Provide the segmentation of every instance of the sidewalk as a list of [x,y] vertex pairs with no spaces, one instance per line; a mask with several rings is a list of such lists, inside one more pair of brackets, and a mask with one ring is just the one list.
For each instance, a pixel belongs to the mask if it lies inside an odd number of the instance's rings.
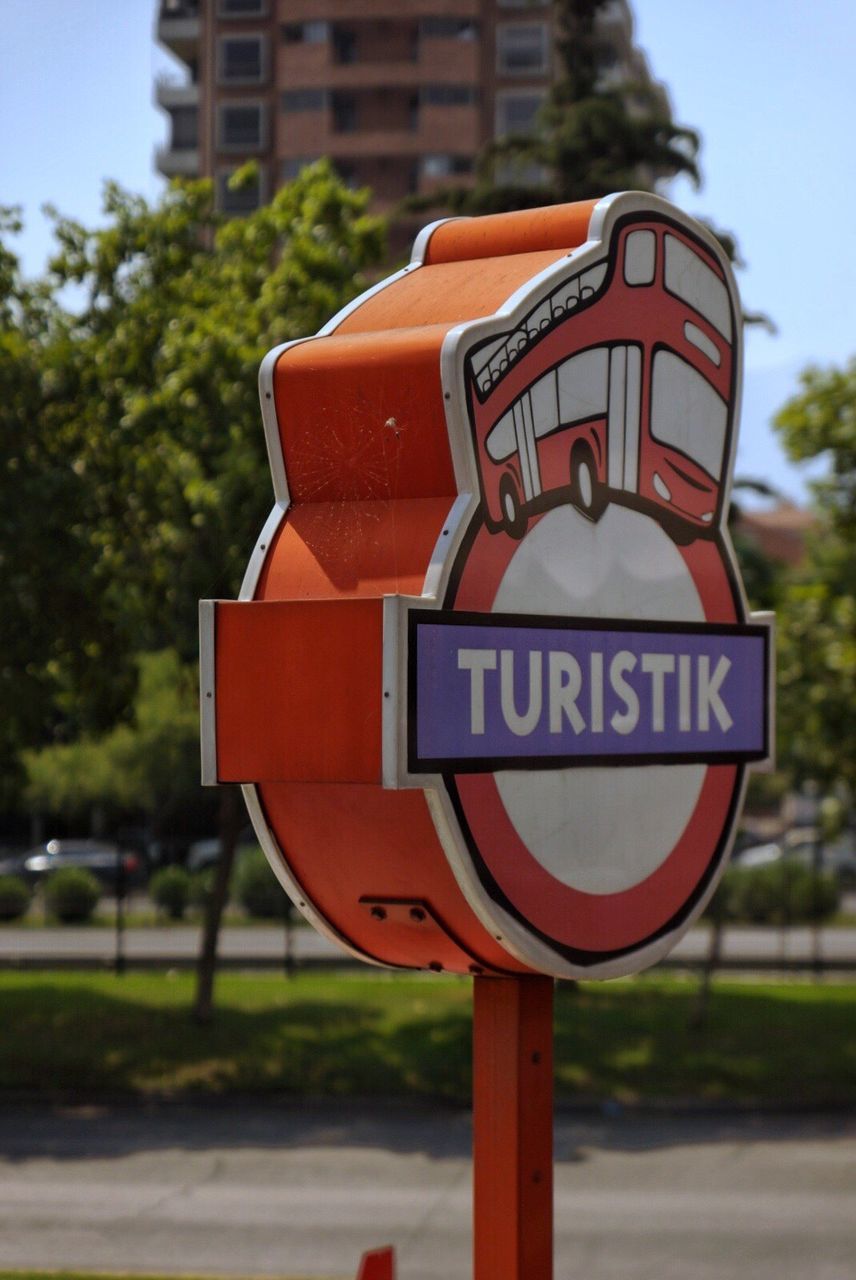
[[[116,948],[115,931],[107,927],[60,927],[28,928],[0,927],[0,967],[108,967],[114,963]],[[801,927],[788,930],[735,926],[725,931],[719,968],[780,971],[812,968],[815,952],[814,930]],[[199,951],[200,927],[183,925],[128,929],[124,934],[124,953],[128,967],[185,967],[193,964]],[[220,956],[223,967],[276,968],[286,965],[286,931],[280,926],[241,927],[229,924],[220,933]],[[357,963],[309,927],[297,926],[291,930],[293,960],[302,967],[330,964],[349,965]],[[826,970],[856,973],[856,927],[827,927],[819,930],[819,953]],[[705,927],[691,929],[664,963],[665,967],[695,966],[704,960],[711,936]]]
[[[470,1119],[466,1111],[383,1105],[368,1107],[330,1104],[292,1106],[173,1106],[165,1108],[0,1109],[0,1268],[106,1269],[110,1271],[354,1279],[362,1250],[388,1243],[397,1247],[399,1280],[464,1280],[471,1276]],[[555,1125],[556,1280],[651,1280],[838,1280],[852,1273],[856,1234],[852,1209],[856,1183],[856,1122],[843,1116],[559,1114]]]

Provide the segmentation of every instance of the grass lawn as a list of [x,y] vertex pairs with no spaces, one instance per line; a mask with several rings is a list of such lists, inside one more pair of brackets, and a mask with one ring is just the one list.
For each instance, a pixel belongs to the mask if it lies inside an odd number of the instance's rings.
[[[223,974],[218,978],[216,1016],[211,1026],[200,1029],[188,1018],[194,980],[190,974],[0,973],[0,1091],[43,1095],[46,1099],[223,1095],[229,1091],[315,1097],[369,1096],[432,1097],[466,1103],[470,1092],[470,986],[468,980],[418,975],[301,974],[290,982],[276,974]],[[607,983],[559,986],[556,999],[556,1080],[559,1099],[679,1100],[813,1106],[851,1104],[856,1098],[856,984],[770,983],[717,979],[704,1027],[692,1027],[697,988],[695,980],[660,975]]]

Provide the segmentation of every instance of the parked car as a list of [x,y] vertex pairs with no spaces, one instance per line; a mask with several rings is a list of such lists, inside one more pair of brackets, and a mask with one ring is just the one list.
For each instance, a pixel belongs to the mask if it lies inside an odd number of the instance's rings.
[[[221,845],[218,837],[211,837],[193,842],[189,845],[185,866],[190,873],[196,873],[207,870],[215,866],[219,858]],[[238,853],[246,846],[254,846],[256,842],[252,828],[244,828],[238,838],[236,849]]]
[[24,865],[27,855],[24,853],[14,853],[4,852],[0,858],[0,875],[15,875],[25,877],[25,870]]
[[[833,840],[823,843],[819,850],[821,866],[823,870],[834,874],[842,888],[849,889],[856,886],[856,836],[851,832],[845,832]],[[813,866],[817,851],[814,838],[803,833],[793,833],[786,837],[785,846],[785,855],[807,866]]]
[[23,862],[23,875],[32,884],[38,884],[55,870],[69,866],[82,868],[91,872],[107,890],[115,892],[122,876],[127,890],[146,882],[146,868],[143,858],[133,851],[121,849],[120,845],[93,840],[53,839],[29,851]]
[[752,868],[769,865],[781,860],[783,856],[783,849],[781,844],[777,842],[767,842],[767,843],[746,847],[735,853],[732,860],[733,864],[742,868]]
[[[814,835],[802,828],[788,833],[782,840],[749,846],[735,853],[732,860],[735,865],[741,867],[755,867],[768,865],[784,859],[812,869],[818,852]],[[852,832],[846,832],[834,840],[823,843],[819,851],[821,870],[834,874],[842,889],[856,888],[856,838]]]
[[220,841],[216,837],[192,842],[188,849],[186,861],[186,869],[193,874],[206,870],[214,866],[219,858],[220,848]]

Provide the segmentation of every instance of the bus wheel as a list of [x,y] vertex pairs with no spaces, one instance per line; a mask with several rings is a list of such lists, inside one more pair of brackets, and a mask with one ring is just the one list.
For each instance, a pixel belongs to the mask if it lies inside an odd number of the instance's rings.
[[506,530],[510,536],[516,539],[522,538],[527,528],[528,520],[521,503],[517,487],[511,475],[506,472],[501,479],[499,489],[500,504],[503,520]]
[[571,459],[571,494],[573,503],[579,511],[593,521],[598,520],[606,505],[607,496],[605,488],[598,479],[593,456],[588,446],[581,444],[573,451]]
[[666,533],[677,546],[688,546],[703,532],[688,522],[665,512],[659,518],[661,526]]

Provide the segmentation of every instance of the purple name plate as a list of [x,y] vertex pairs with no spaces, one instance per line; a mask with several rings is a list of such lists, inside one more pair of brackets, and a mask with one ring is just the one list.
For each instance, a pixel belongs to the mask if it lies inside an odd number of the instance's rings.
[[409,615],[408,764],[409,772],[481,772],[504,768],[543,768],[603,764],[759,761],[768,755],[769,630],[766,626],[609,621],[412,610]]

